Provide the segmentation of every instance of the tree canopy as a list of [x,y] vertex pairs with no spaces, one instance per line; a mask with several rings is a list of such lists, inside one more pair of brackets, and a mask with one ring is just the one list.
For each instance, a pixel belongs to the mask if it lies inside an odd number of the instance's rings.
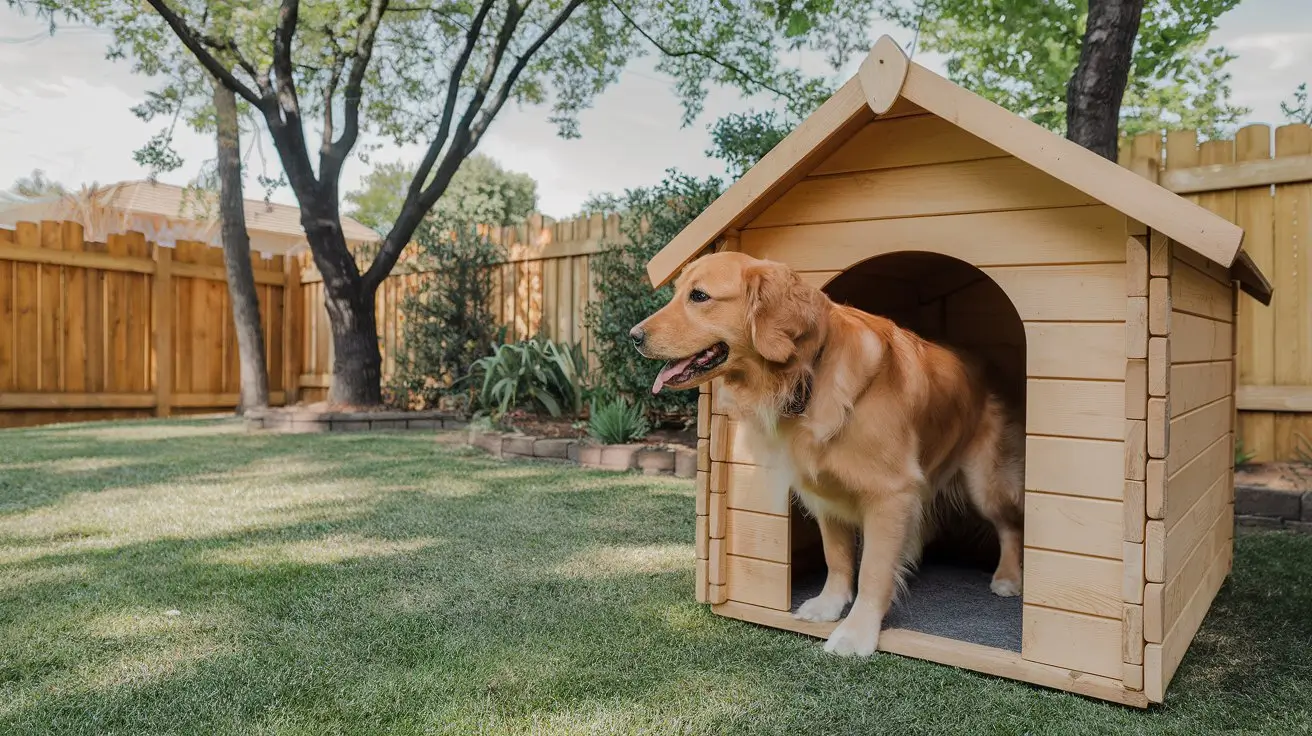
[[[1078,61],[1089,8],[1089,0],[990,0],[884,0],[881,14],[908,28],[919,28],[918,48],[947,55],[947,76],[957,83],[1052,130],[1065,131],[1067,85]],[[1192,128],[1211,138],[1236,124],[1249,110],[1230,103],[1230,76],[1225,67],[1235,56],[1221,47],[1205,47],[1218,17],[1238,4],[1239,0],[1146,0],[1121,108],[1121,133],[1126,136],[1158,129]]]
[[[534,211],[537,204],[537,183],[530,175],[506,170],[492,157],[475,153],[465,160],[429,214],[430,219],[450,226],[474,224],[509,225],[521,220]],[[361,189],[349,192],[343,197],[351,206],[349,214],[360,222],[385,234],[397,217],[404,203],[406,191],[414,176],[415,166],[404,162],[380,163],[363,179]]]
[[49,178],[43,170],[35,168],[29,176],[17,178],[9,191],[14,195],[25,198],[36,198],[52,196],[62,196],[68,194],[67,188],[59,182]]

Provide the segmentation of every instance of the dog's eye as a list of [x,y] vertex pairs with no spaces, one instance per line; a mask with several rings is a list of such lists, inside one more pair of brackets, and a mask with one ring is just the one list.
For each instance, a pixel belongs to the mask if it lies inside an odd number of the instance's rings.
[[689,293],[689,298],[691,301],[699,303],[708,301],[711,297],[705,292],[699,289],[694,289]]

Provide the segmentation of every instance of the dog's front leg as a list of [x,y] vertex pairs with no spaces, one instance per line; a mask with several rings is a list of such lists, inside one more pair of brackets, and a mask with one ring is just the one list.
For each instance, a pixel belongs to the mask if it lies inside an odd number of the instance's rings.
[[863,516],[862,531],[862,550],[857,598],[847,616],[833,632],[825,645],[825,651],[841,655],[869,656],[876,651],[883,618],[890,606],[902,569],[904,548],[913,524],[920,524],[922,500],[914,488],[907,488],[894,494],[879,494]]
[[826,582],[820,594],[803,603],[794,614],[795,618],[808,621],[821,622],[837,621],[853,598],[855,555],[855,529],[823,512],[817,515],[827,570]]

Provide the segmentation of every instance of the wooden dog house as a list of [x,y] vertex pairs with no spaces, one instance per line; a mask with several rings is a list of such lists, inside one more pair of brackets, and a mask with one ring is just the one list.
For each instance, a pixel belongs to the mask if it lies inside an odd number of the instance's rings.
[[[1162,188],[911,63],[891,39],[883,37],[860,67],[860,72],[649,262],[649,278],[657,285],[670,281],[687,262],[710,249],[731,249],[786,263],[833,297],[986,357],[1004,393],[1024,407],[1026,448],[1024,596],[1001,599],[988,592],[988,571],[925,566],[887,621],[879,649],[1142,707],[1159,701],[1228,572],[1232,556],[1235,317],[1239,289],[1269,304],[1271,287],[1241,249],[1241,229]],[[721,615],[823,637],[836,625],[797,621],[789,615],[824,569],[814,524],[794,507],[785,482],[750,455],[712,384],[700,396],[696,596]]]

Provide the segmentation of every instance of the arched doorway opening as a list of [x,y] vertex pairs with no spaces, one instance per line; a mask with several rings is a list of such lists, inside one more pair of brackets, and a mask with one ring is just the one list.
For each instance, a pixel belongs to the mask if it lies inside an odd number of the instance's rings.
[[[1015,421],[1024,422],[1026,379],[1026,338],[1024,325],[1013,303],[1001,287],[979,268],[948,255],[908,251],[879,255],[852,266],[822,287],[834,301],[888,318],[926,338],[951,347],[980,364],[991,388],[1008,406]],[[999,598],[989,591],[989,579],[997,562],[998,548],[993,528],[972,512],[950,511],[936,539],[926,548],[924,559],[908,590],[888,616],[887,625],[1020,652],[1022,612],[1020,598]],[[794,607],[818,592],[826,571],[817,526],[795,503],[792,515],[792,600]]]

